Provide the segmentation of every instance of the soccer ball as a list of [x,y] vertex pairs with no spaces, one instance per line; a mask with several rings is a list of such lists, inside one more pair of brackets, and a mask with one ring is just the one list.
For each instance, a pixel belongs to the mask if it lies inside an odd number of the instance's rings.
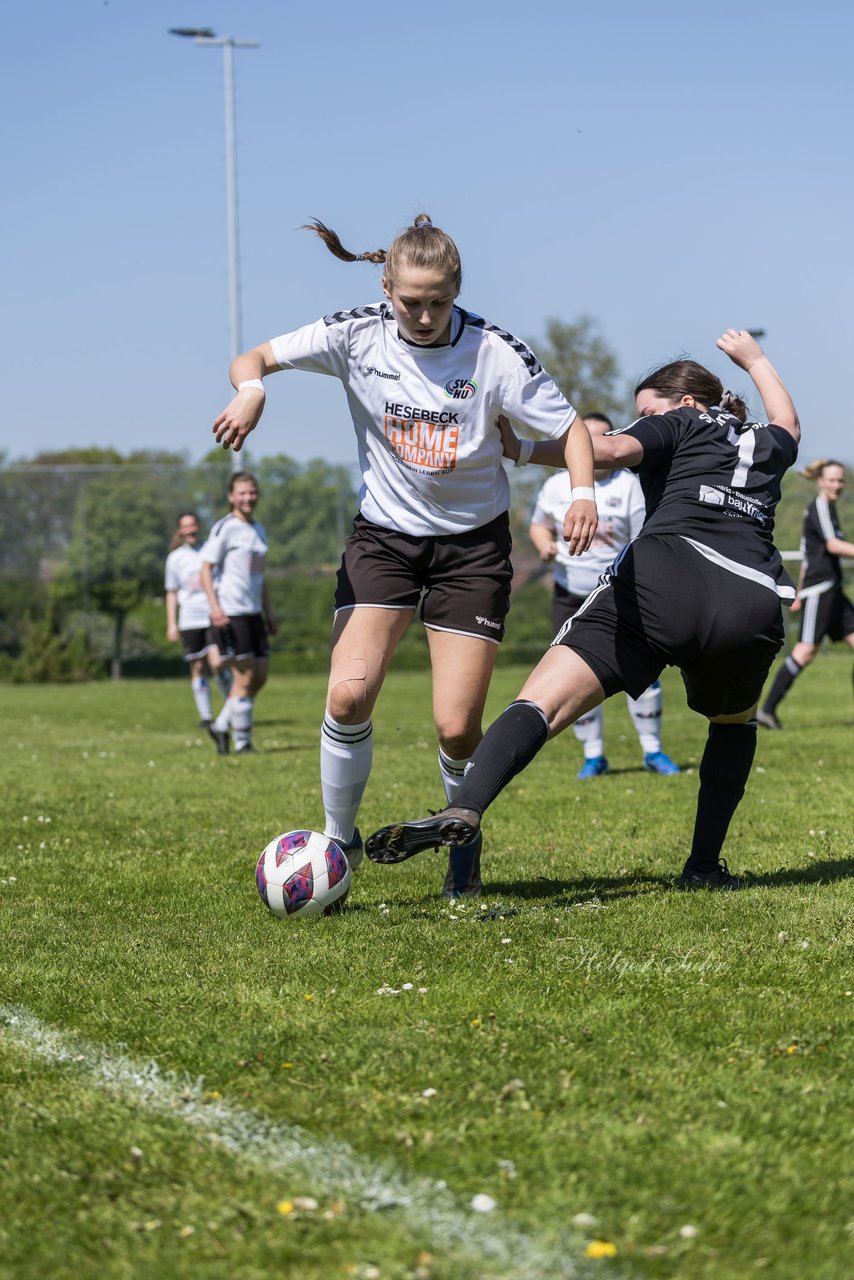
[[296,830],[279,835],[269,843],[259,858],[256,869],[256,883],[261,899],[273,914],[283,918],[328,915],[341,910],[351,884],[352,874],[348,861],[340,846],[324,834],[306,830]]

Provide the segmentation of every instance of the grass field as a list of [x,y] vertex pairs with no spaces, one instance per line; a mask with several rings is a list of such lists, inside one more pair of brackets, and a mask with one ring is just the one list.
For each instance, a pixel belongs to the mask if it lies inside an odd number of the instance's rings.
[[[579,749],[571,734],[550,745],[486,816],[485,899],[453,906],[439,896],[445,856],[425,854],[398,868],[362,867],[343,916],[286,924],[266,913],[254,890],[254,861],[270,837],[289,827],[323,825],[316,774],[323,678],[274,678],[258,701],[255,758],[218,758],[196,729],[188,681],[0,688],[3,735],[0,1042],[0,1277],[194,1277],[396,1280],[474,1280],[584,1276],[834,1280],[854,1274],[852,875],[854,864],[850,658],[835,652],[814,664],[781,708],[785,733],[763,734],[752,780],[725,851],[732,870],[751,872],[753,887],[739,894],[680,894],[668,886],[687,854],[704,725],[685,708],[678,677],[665,679],[665,748],[688,769],[672,780],[646,775],[622,699],[605,712],[611,776],[578,785]],[[375,767],[360,820],[363,831],[441,804],[427,680],[420,672],[390,675],[376,717]],[[523,671],[502,669],[493,683],[488,720],[516,694]]]

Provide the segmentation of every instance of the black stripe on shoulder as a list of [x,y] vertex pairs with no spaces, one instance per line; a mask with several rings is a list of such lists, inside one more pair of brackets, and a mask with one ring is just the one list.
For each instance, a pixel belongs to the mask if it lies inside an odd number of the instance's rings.
[[377,305],[367,305],[348,310],[344,310],[329,314],[323,317],[323,321],[328,327],[337,324],[356,319],[369,318],[377,318],[386,319],[388,315],[388,309],[385,303]]
[[491,323],[478,315],[460,309],[464,325],[481,329],[485,332],[493,333],[504,341],[517,353],[528,370],[531,377],[535,377],[542,371],[542,367],[532,350],[522,341],[507,331]]
[[213,537],[217,535],[228,521],[233,518],[231,513],[230,513],[215,522],[210,531],[209,537]]

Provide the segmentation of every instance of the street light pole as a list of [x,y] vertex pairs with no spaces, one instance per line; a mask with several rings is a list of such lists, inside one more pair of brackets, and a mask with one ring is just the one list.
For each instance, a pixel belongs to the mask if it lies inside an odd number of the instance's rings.
[[236,40],[231,36],[217,37],[210,28],[172,28],[169,33],[193,39],[196,45],[223,47],[225,118],[227,223],[230,336],[230,356],[232,360],[243,348],[241,321],[236,151],[236,118],[234,72],[234,48],[259,48],[259,42],[252,40]]

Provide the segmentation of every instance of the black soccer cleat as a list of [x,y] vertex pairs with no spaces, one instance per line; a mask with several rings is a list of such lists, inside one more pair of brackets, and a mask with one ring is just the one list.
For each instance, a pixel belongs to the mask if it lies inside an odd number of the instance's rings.
[[724,890],[735,891],[746,887],[746,881],[730,872],[725,861],[721,858],[716,868],[707,871],[694,869],[688,861],[676,883],[678,888],[690,890]]
[[399,863],[426,849],[437,848],[441,845],[464,845],[472,842],[479,832],[480,817],[476,812],[459,807],[449,807],[433,815],[416,821],[382,827],[368,838],[365,845],[365,852],[371,861],[383,864]]
[[782,724],[774,712],[759,708],[756,713],[756,719],[758,724],[767,729],[775,731],[783,730]]
[[229,734],[227,730],[222,731],[215,729],[212,725],[208,727],[208,733],[215,743],[218,755],[228,755],[230,746]]

